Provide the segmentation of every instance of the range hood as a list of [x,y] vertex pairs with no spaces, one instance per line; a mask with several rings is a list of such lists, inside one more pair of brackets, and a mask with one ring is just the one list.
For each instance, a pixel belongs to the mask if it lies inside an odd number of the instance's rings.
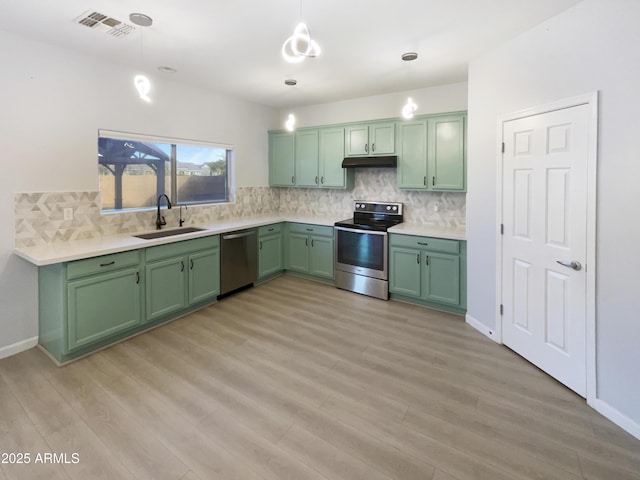
[[364,167],[387,168],[397,168],[397,158],[396,154],[391,156],[382,156],[360,157],[345,157],[342,163],[342,168],[359,168]]

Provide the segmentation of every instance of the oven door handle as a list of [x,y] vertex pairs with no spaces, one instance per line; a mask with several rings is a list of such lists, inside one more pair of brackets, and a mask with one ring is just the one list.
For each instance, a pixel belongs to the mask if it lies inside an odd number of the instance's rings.
[[349,232],[364,234],[383,235],[387,235],[387,231],[380,231],[361,229],[356,229],[344,227],[336,226],[333,229],[342,231]]

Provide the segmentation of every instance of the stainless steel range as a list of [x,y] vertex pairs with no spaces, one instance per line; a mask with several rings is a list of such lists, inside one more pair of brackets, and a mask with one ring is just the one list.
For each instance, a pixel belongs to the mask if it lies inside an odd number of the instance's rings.
[[388,287],[388,228],[403,222],[403,203],[397,203],[360,201],[356,200],[353,218],[340,221],[335,223],[336,238],[335,247],[335,284],[339,288],[386,300],[389,298]]

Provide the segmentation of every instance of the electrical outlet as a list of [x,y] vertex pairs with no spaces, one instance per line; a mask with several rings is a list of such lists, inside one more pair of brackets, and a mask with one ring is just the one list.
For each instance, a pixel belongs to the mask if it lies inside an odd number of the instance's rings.
[[435,201],[437,202],[434,202],[433,208],[434,212],[438,212],[439,210],[439,202]]
[[64,220],[73,220],[74,215],[73,212],[73,208],[69,208],[64,208]]
[[210,208],[206,208],[203,210],[203,214],[208,215],[212,214],[211,213],[211,209]]

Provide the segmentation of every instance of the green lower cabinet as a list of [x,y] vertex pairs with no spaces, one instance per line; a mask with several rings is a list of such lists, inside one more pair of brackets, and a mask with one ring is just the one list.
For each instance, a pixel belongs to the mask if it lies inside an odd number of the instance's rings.
[[184,309],[186,305],[185,287],[186,283],[185,262],[184,257],[176,257],[147,264],[145,269],[146,275],[146,320],[150,321],[161,318]]
[[279,273],[284,269],[283,258],[282,238],[281,231],[281,224],[261,227],[259,231],[258,272],[258,279],[261,280],[275,274]]
[[206,301],[215,299],[220,293],[220,276],[215,272],[219,272],[220,260],[219,249],[213,249],[189,255],[188,260],[189,269],[188,278],[188,304],[192,305]]
[[306,224],[290,223],[287,228],[286,243],[286,270],[328,280],[334,280],[334,234],[333,227]]
[[334,278],[334,242],[333,238],[319,237],[310,237],[309,264],[309,273],[312,275],[332,279]]
[[458,255],[443,254],[427,251],[423,251],[424,260],[423,277],[423,293],[426,300],[457,306],[460,306],[460,259]]
[[288,256],[287,269],[303,273],[309,273],[309,236],[295,233],[290,233],[288,237]]
[[389,256],[390,276],[390,292],[419,298],[421,295],[421,275],[420,250],[408,249],[400,247],[391,247]]
[[389,252],[389,289],[391,296],[413,302],[458,313],[466,313],[466,242],[462,241],[427,237],[391,234]]
[[206,237],[201,239],[191,240],[146,249],[146,320],[151,321],[161,319],[182,312],[190,307],[215,299],[220,292],[220,261],[219,238]]
[[58,362],[63,363],[147,329],[151,326],[174,318],[215,300],[220,291],[219,270],[219,235],[202,238],[40,267],[38,271],[39,344]]
[[95,275],[68,282],[67,289],[68,320],[67,325],[68,350],[71,351],[141,324],[141,295],[140,274],[137,268],[130,268],[101,275]]

